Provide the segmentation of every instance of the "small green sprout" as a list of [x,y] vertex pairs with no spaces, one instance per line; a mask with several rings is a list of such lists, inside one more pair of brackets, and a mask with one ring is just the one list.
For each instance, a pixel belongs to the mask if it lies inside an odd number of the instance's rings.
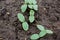
[[31,9],[30,12],[29,20],[31,23],[34,22],[35,18],[34,15],[35,11],[33,10],[36,10],[37,12],[38,8],[37,1],[35,0],[23,0],[25,1],[23,5],[21,7],[21,11],[24,13],[28,7]]
[[30,10],[30,13],[29,20],[31,23],[34,22],[35,19],[34,14],[35,12],[32,10]]
[[34,33],[30,38],[31,40],[35,40],[44,36],[47,34],[52,34],[54,33],[50,30],[47,30],[43,27],[45,26],[39,25],[37,25],[37,27],[41,32],[40,33],[35,35]]
[[24,12],[25,12],[27,8],[27,4],[23,4],[21,7],[21,11]]
[[22,26],[25,31],[27,31],[29,28],[29,26],[27,22],[26,22],[24,17],[23,14],[19,13],[18,12],[17,16],[20,22],[21,21],[22,22]]
[[37,28],[42,31],[44,31],[49,34],[53,34],[54,33],[50,30],[45,29],[44,26],[40,25],[37,25]]
[[[29,7],[31,9],[30,12],[29,20],[31,23],[34,22],[35,19],[34,14],[35,12],[33,11],[36,10],[38,10],[38,6],[37,5],[36,6],[37,2],[36,0],[23,0],[25,1],[23,5],[21,7],[21,11],[24,13],[27,9]],[[27,31],[29,28],[29,26],[27,22],[26,22],[24,17],[23,14],[19,13],[18,12],[17,16],[20,22],[21,21],[22,22],[22,26],[25,31]],[[28,6],[30,5],[31,5],[33,6]],[[34,10],[32,10],[33,8]]]
[[21,7],[21,11],[24,13],[26,10],[28,6],[30,9],[38,10],[38,8],[37,1],[35,0],[25,0],[25,2]]

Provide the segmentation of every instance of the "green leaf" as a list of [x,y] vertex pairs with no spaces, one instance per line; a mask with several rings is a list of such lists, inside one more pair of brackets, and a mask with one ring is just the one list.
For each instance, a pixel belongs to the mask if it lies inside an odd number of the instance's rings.
[[39,38],[39,35],[38,34],[35,34],[31,35],[30,39],[34,39],[34,40]]
[[29,28],[29,26],[27,22],[23,22],[22,25],[23,28],[26,32]]
[[31,23],[34,22],[35,19],[34,16],[29,16],[29,20]]
[[26,11],[27,7],[27,5],[25,4],[21,6],[21,11],[24,12]]
[[46,30],[44,30],[40,32],[39,35],[41,37],[45,36],[47,34]]
[[34,12],[35,14],[34,10],[30,10],[30,16],[34,16]]
[[29,4],[34,4],[32,5],[37,4],[37,1],[35,0],[29,0]]
[[37,25],[37,28],[40,30],[46,30],[43,28],[45,27],[41,25]]
[[38,10],[38,5],[29,5],[27,6],[31,9]]
[[36,0],[32,0],[32,2],[34,5],[38,3],[37,2]]
[[29,5],[27,6],[31,9],[33,9],[33,5]]
[[53,34],[53,31],[49,30],[47,30],[45,31],[49,34]]
[[19,20],[19,21],[24,22],[25,20],[24,16],[22,15],[24,14],[18,13],[17,16]]
[[34,10],[38,10],[38,5],[33,5]]
[[32,1],[34,0],[29,0],[29,4],[30,4],[34,3]]
[[29,3],[29,0],[25,0],[25,3]]

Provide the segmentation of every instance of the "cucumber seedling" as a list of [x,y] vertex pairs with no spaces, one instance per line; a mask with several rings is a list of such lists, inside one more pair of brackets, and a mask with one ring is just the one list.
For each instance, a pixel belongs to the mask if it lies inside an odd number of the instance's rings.
[[17,16],[20,22],[22,22],[22,26],[25,31],[27,31],[29,29],[29,25],[28,24],[25,20],[25,16],[24,18],[23,14],[19,13],[18,12]]
[[[35,0],[24,0],[25,2],[24,3],[21,7],[21,11],[24,13],[27,9],[29,7],[31,9],[29,13],[30,13],[29,20],[31,23],[35,20],[34,13],[35,13],[34,10],[38,10],[38,8],[37,1]],[[29,26],[24,17],[23,14],[19,13],[18,12],[17,16],[20,22],[21,21],[22,22],[22,26],[25,31],[27,31],[29,28]]]
[[33,10],[36,10],[37,12],[38,8],[37,1],[35,0],[23,0],[25,1],[23,5],[21,7],[21,11],[24,13],[28,7],[29,9],[30,7],[30,12],[28,12],[32,15],[29,16],[29,20],[31,23],[34,22],[35,18],[34,15],[35,11]]
[[[38,8],[37,1],[35,0],[23,0],[25,1],[23,5],[21,6],[21,10],[23,13],[28,9],[26,8],[30,8],[30,9],[29,15],[30,13],[29,18],[30,23],[34,22],[35,18],[34,15],[36,10],[37,12]],[[40,31],[40,33],[31,35],[30,39],[32,40],[36,40],[46,35],[47,34],[52,34],[54,33],[50,30],[45,29],[44,26],[40,25],[37,25],[37,27]],[[29,26],[25,19],[25,18],[22,13],[18,13],[17,16],[20,22],[22,22],[22,26],[25,31],[27,31],[29,28]]]
[[44,26],[40,25],[37,25],[37,27],[40,31],[40,33],[39,34],[35,34],[31,35],[30,39],[35,40],[44,36],[47,34],[52,34],[54,33],[50,30],[45,29]]
[[30,10],[30,14],[29,19],[31,23],[35,20],[34,13],[36,13],[32,10]]

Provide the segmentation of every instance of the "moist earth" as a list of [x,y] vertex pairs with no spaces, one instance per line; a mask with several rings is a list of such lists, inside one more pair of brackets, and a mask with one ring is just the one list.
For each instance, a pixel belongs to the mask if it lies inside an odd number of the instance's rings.
[[37,3],[39,7],[39,10],[35,12],[35,21],[31,24],[28,19],[29,14],[28,13],[28,9],[24,14],[24,15],[26,19],[26,20],[29,24],[29,30],[28,31],[24,31],[21,25],[21,22],[18,20],[17,15],[20,11],[21,14],[20,6],[21,8],[21,6],[24,2],[24,0],[0,0],[0,40],[30,40],[30,36],[35,33],[39,33],[40,31],[37,29],[36,24],[40,24],[44,26],[44,27],[53,31],[54,33],[52,35],[48,35],[48,34],[42,38],[38,39],[39,40],[60,40],[60,0],[37,0]]

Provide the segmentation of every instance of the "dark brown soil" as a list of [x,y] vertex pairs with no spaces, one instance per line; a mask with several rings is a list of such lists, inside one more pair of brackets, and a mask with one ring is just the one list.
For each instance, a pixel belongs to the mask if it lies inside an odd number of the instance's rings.
[[39,6],[39,10],[35,13],[35,17],[37,19],[33,22],[35,23],[30,24],[32,23],[29,23],[29,22],[27,19],[29,15],[26,11],[26,13],[24,13],[25,18],[26,16],[26,21],[28,22],[30,26],[29,30],[26,32],[22,29],[21,23],[17,18],[17,13],[21,12],[20,8],[22,4],[24,1],[22,0],[0,0],[0,40],[30,40],[30,38],[29,38],[31,34],[38,33],[39,33],[39,31],[36,26],[36,24],[40,24],[45,26],[45,28],[52,30],[53,30],[54,34],[50,35],[48,35],[48,34],[44,37],[37,40],[60,40],[60,0],[37,0]]

